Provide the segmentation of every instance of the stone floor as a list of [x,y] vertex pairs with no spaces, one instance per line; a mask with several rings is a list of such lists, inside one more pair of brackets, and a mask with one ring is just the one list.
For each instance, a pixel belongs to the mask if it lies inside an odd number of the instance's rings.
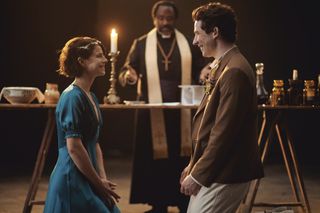
[[[257,196],[256,201],[269,202],[292,201],[291,188],[284,168],[282,164],[274,164],[270,165],[266,165],[265,168],[266,177],[262,180]],[[28,185],[31,179],[30,175],[14,175],[7,177],[0,177],[0,213],[21,213],[23,208],[24,200],[28,189]],[[129,195],[130,179],[131,163],[130,159],[120,158],[109,160],[106,161],[107,172],[112,180],[118,184],[118,192],[122,197],[118,205],[122,212],[123,213],[141,213],[150,209],[150,206],[141,204],[132,205],[128,203]],[[320,166],[312,166],[304,165],[302,170],[307,193],[311,207],[312,213],[320,213]],[[42,179],[37,195],[37,199],[44,199],[46,194],[48,179],[45,175]],[[34,206],[32,213],[39,213],[43,211],[43,206]],[[169,207],[169,213],[177,213],[178,211],[176,207]],[[252,212],[261,212],[262,209],[254,208]],[[294,209],[294,212],[299,212],[299,209]]]

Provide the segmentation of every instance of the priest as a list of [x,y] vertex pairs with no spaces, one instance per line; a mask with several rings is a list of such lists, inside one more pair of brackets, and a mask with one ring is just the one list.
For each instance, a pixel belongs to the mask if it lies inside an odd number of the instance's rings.
[[[164,110],[160,109],[138,110],[136,114],[134,157],[130,199],[130,203],[145,203],[151,205],[152,209],[147,212],[160,213],[167,212],[167,206],[177,206],[182,213],[187,211],[188,198],[179,192],[179,180],[181,171],[187,164],[191,151],[191,109],[170,109]],[[152,9],[152,14],[154,29],[134,41],[119,76],[119,81],[122,86],[131,85],[132,89],[137,88],[137,100],[144,101],[148,103],[180,102],[180,90],[179,85],[188,85],[198,83],[201,69],[203,74],[209,70],[205,68],[206,61],[201,54],[183,34],[174,27],[178,16],[178,10],[173,1],[157,1]]]

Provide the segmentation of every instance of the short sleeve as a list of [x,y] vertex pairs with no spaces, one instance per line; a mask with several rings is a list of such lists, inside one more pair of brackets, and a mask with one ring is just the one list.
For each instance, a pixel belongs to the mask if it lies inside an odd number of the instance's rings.
[[60,109],[58,110],[60,110],[58,118],[61,125],[62,130],[65,132],[65,138],[82,138],[81,129],[81,116],[83,115],[83,111],[81,101],[81,99],[79,95],[72,93],[71,94],[67,94],[61,101],[60,106],[59,104]]

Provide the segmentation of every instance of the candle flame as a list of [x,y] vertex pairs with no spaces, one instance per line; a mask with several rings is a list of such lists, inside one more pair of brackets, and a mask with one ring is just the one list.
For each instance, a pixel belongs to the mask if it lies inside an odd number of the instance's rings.
[[111,35],[116,35],[117,34],[115,29],[113,28],[111,31]]

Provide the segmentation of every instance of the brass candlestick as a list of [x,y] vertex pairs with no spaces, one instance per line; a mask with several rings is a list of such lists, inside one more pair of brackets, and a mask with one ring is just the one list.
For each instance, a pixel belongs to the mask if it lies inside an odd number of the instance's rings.
[[116,66],[117,56],[118,56],[120,52],[118,51],[114,53],[112,52],[111,52],[107,55],[110,56],[111,66],[111,72],[109,82],[110,80],[110,88],[108,91],[108,96],[105,96],[104,99],[104,103],[107,104],[117,104],[120,102],[120,98],[115,94],[117,94],[115,86],[116,82],[116,76],[115,78],[116,70]]

